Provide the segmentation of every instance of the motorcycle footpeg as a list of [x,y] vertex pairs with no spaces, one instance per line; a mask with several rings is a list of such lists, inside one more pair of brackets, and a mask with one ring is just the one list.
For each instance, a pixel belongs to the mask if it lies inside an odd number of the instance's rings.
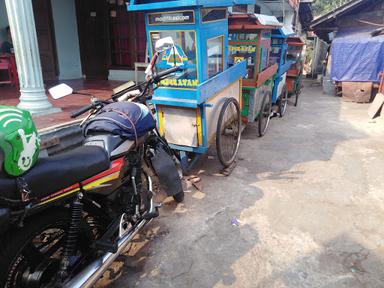
[[146,213],[144,216],[143,214],[143,219],[146,220],[150,220],[159,216],[158,208],[156,207],[154,211],[152,212]]
[[98,240],[95,244],[96,249],[101,250],[104,252],[117,253],[118,247],[117,241],[111,242],[113,241],[109,241]]

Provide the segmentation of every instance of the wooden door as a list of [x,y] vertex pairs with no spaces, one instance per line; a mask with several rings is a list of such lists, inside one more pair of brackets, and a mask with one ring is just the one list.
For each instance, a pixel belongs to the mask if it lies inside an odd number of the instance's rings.
[[107,1],[103,0],[76,0],[77,15],[82,65],[83,73],[87,79],[107,79],[108,72],[107,67],[107,39],[108,11]]
[[137,12],[133,13],[127,11],[126,5],[120,5],[116,4],[110,4],[110,14],[115,16],[110,18],[109,22],[110,34],[109,32],[110,46],[110,67],[117,69],[123,68],[133,70],[135,66],[135,62],[145,62],[146,52],[146,37],[144,13]]
[[50,0],[32,0],[36,27],[37,37],[42,69],[44,81],[51,80],[56,80],[58,75],[57,62],[57,58],[55,42],[51,4]]

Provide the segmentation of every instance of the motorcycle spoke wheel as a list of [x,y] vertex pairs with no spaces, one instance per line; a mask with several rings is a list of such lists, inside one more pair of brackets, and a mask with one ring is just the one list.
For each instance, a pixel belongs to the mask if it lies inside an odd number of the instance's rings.
[[[7,287],[11,288],[22,287],[54,287],[59,278],[58,273],[61,260],[66,232],[70,219],[68,212],[59,211],[37,216],[27,220],[23,228],[9,231],[6,235],[2,237],[0,244],[4,247],[0,255],[0,266],[2,269],[0,272],[0,287]],[[80,230],[76,255],[70,259],[71,270],[69,274],[74,273],[83,262],[89,251],[89,235]]]

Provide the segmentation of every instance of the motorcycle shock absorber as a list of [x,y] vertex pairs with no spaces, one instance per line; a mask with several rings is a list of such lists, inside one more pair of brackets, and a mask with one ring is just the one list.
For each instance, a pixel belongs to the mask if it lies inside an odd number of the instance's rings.
[[134,198],[136,203],[135,204],[135,216],[138,216],[140,212],[139,209],[140,209],[139,204],[140,203],[139,200],[140,200],[139,197],[140,197],[139,193],[137,189],[136,179],[138,172],[137,174],[138,170],[136,166],[132,167],[131,176],[131,181],[134,193]]
[[83,210],[83,204],[81,201],[83,194],[82,192],[79,192],[73,202],[71,208],[71,217],[70,224],[68,228],[66,238],[64,242],[64,247],[62,257],[60,270],[59,274],[63,281],[68,275],[68,269],[70,265],[71,256],[75,256],[77,246],[78,238],[80,227],[80,222],[82,218]]

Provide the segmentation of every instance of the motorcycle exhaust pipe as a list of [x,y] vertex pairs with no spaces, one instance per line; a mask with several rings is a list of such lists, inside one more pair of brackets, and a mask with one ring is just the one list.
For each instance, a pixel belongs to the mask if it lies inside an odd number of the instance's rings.
[[[127,246],[134,237],[144,226],[152,221],[152,219],[145,219],[140,221],[136,226],[132,228],[133,230],[118,241],[118,248],[116,253],[107,253],[102,256],[94,261],[90,264],[77,275],[64,285],[63,287],[68,288],[90,288],[101,278],[104,273],[119,255],[123,253]],[[151,199],[149,212],[152,213],[156,210],[153,199]],[[147,176],[148,184],[148,189],[152,194],[152,182],[151,177]]]
[[122,254],[129,243],[139,231],[142,227],[152,220],[142,220],[139,224],[135,226],[134,230],[129,233],[118,241],[118,248],[117,253],[106,253],[101,257],[94,261],[83,270],[76,276],[64,285],[65,288],[85,288],[92,287],[101,277],[108,268],[120,254]]

